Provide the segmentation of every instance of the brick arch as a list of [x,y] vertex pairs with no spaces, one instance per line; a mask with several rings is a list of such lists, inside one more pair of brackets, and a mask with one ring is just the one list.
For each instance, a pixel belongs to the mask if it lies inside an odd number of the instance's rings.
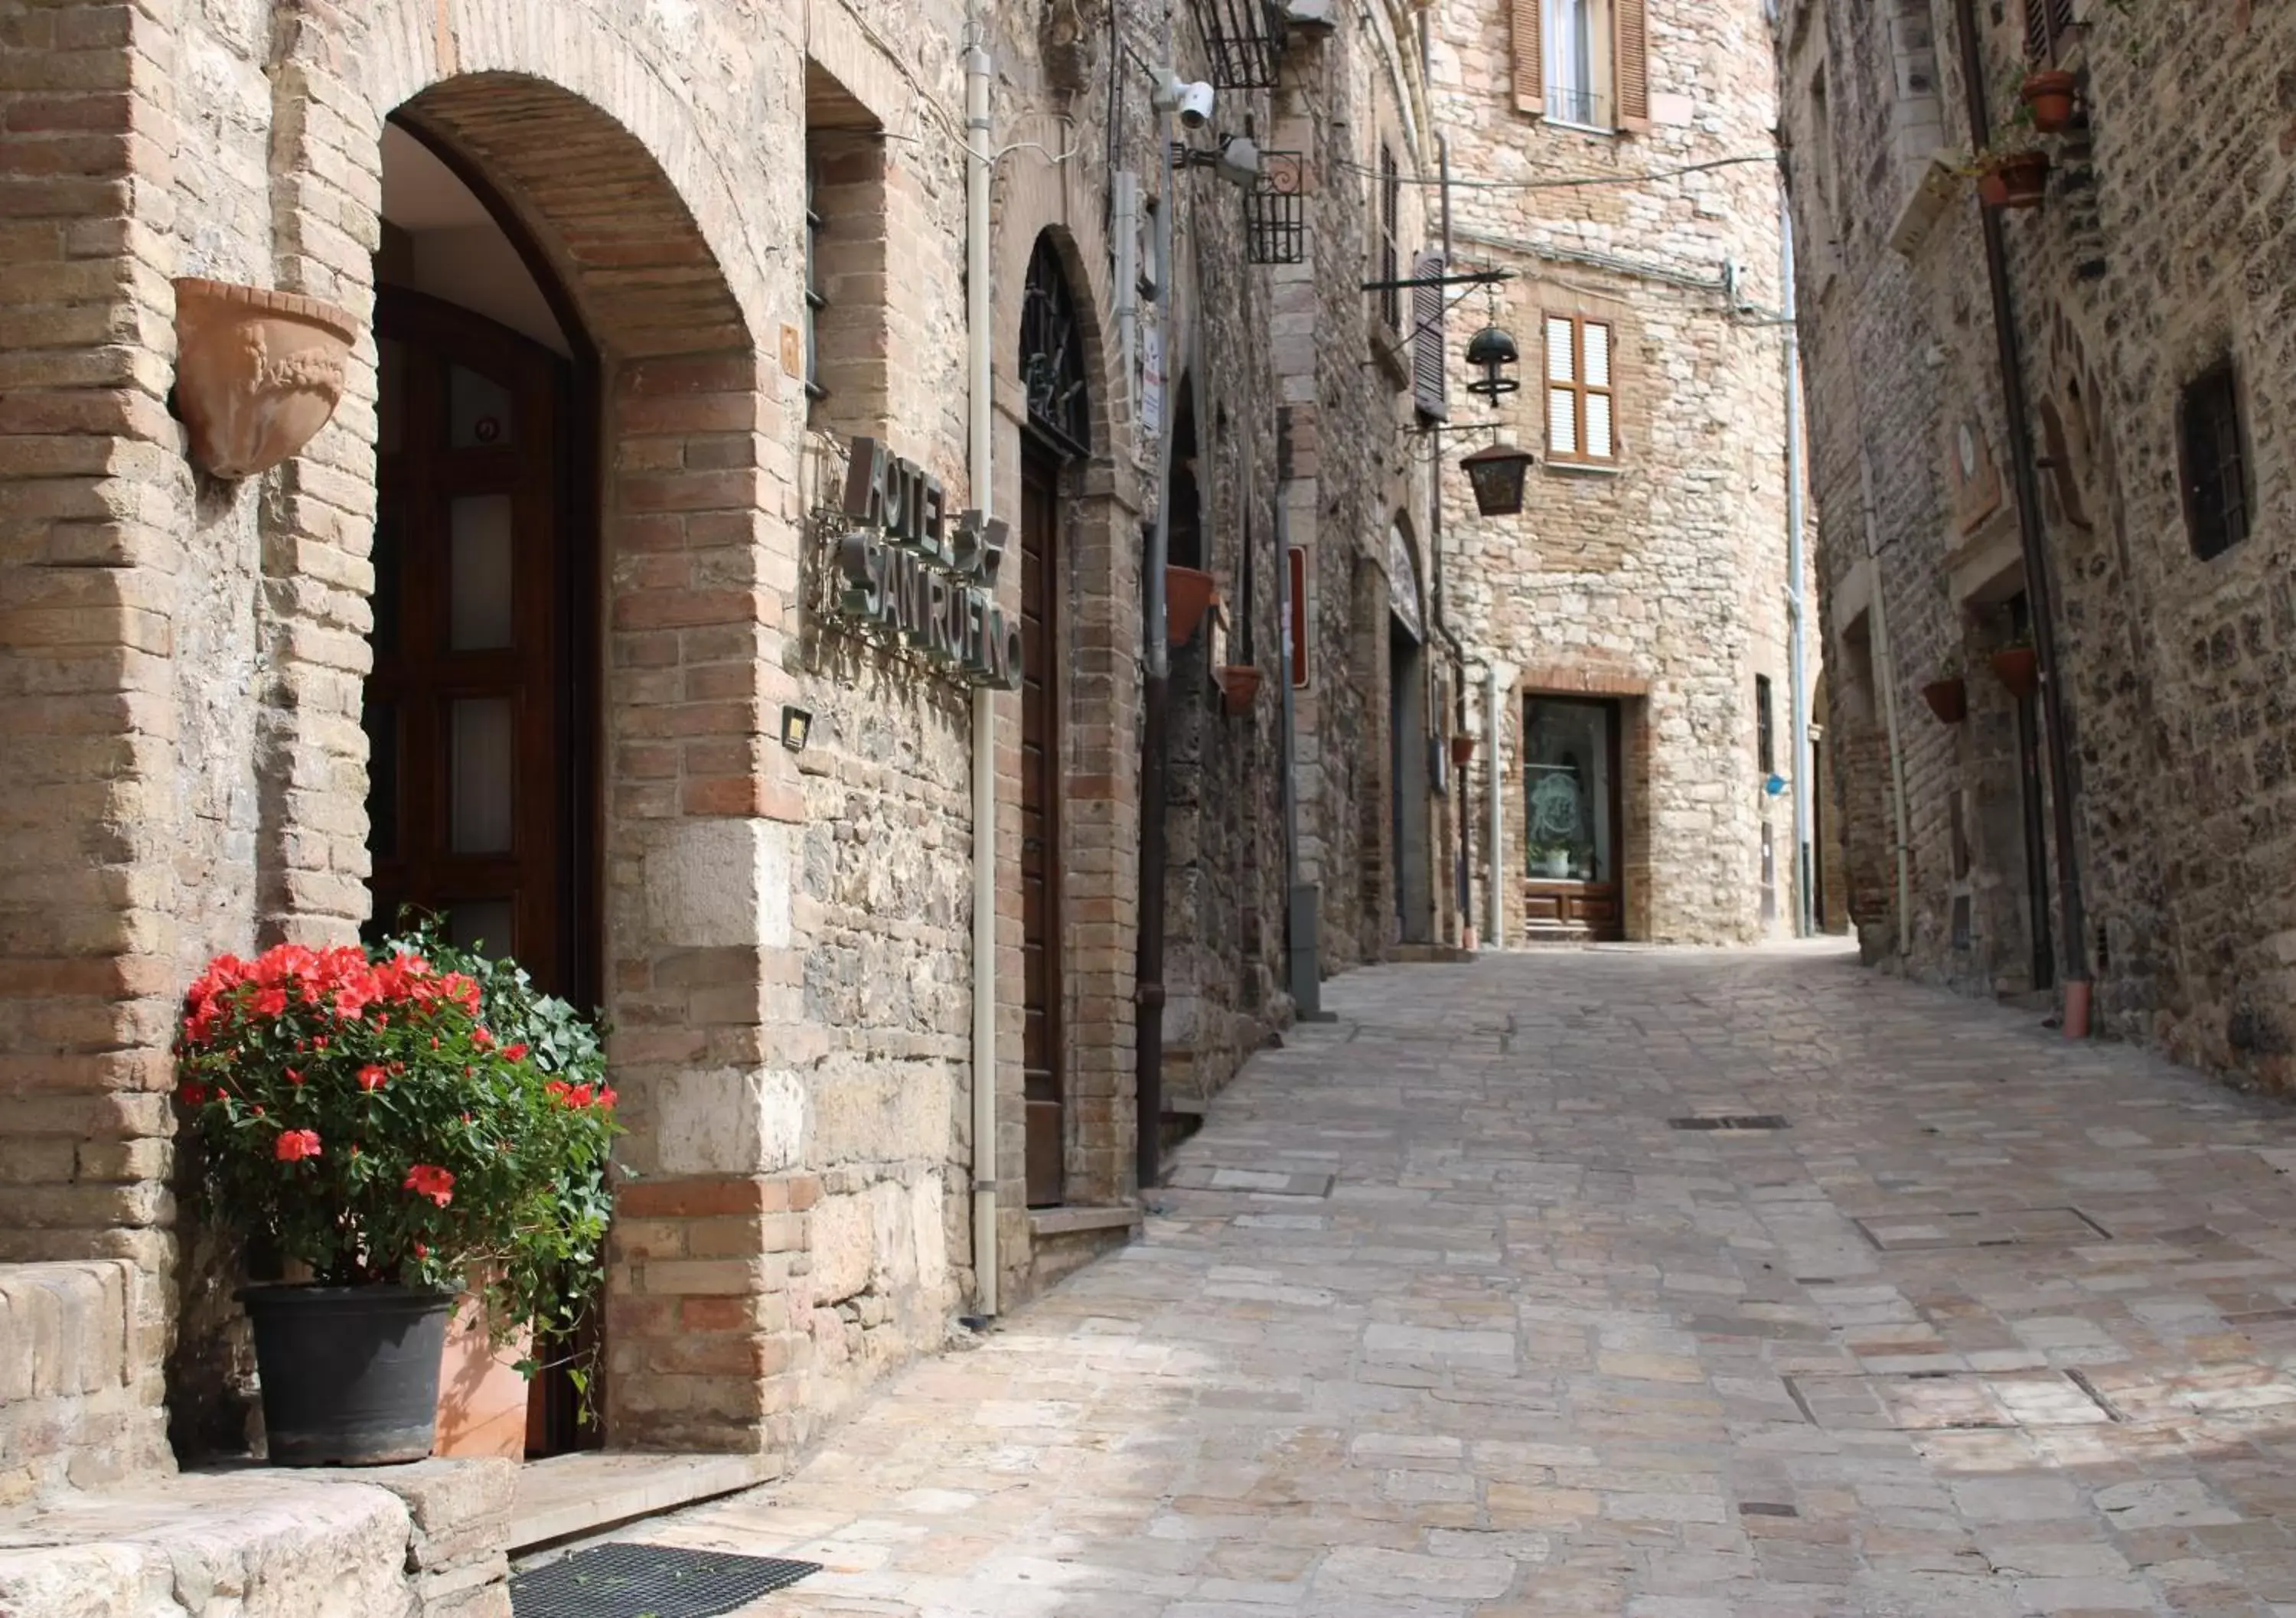
[[[775,1003],[805,942],[791,918],[788,852],[804,799],[765,716],[796,694],[778,653],[800,538],[784,514],[796,469],[775,427],[788,386],[752,339],[794,300],[794,260],[762,242],[794,239],[795,189],[769,180],[736,193],[695,106],[672,91],[680,66],[598,21],[583,0],[542,9],[507,0],[388,0],[354,20],[336,8],[293,12],[275,68],[274,218],[279,284],[327,297],[364,316],[373,306],[381,130],[394,112],[494,196],[591,351],[581,415],[595,426],[596,650],[598,877],[604,1000],[617,1031],[610,1051],[629,1131],[618,1155],[639,1173],[622,1191],[608,1295],[608,1431],[616,1445],[758,1451],[803,1441],[797,1384],[812,1375],[809,1343],[769,1285],[773,1254],[803,1249],[810,1195],[795,1151],[761,1121],[798,1006]],[[359,729],[374,464],[375,346],[360,341],[338,417],[279,475],[284,497],[265,506],[276,683],[265,715],[266,773],[305,788],[279,797],[262,837],[266,931],[300,937],[348,937],[365,913],[365,746]],[[789,231],[766,228],[775,209],[791,215]]]
[[586,333],[607,356],[635,357],[742,350],[752,346],[744,314],[685,198],[642,141],[594,104],[545,79],[522,74],[488,72],[457,76],[426,88],[392,113],[482,174],[545,252]]

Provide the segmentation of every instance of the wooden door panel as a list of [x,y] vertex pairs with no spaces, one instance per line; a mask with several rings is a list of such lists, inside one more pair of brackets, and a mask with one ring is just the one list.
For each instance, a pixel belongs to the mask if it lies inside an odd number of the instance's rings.
[[1032,447],[1023,456],[1021,537],[1022,658],[1021,817],[1023,940],[1024,1072],[1027,1201],[1033,1206],[1058,1203],[1063,1197],[1065,1125],[1061,1015],[1059,780],[1060,735],[1057,630],[1058,514],[1054,464]]

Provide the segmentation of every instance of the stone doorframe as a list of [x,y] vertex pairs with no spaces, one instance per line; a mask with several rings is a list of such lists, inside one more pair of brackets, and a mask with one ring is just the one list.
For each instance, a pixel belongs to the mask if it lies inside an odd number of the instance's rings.
[[[1026,397],[1018,365],[1021,287],[1040,235],[1055,245],[1074,300],[1091,408],[1091,454],[1069,460],[1062,472],[1058,661],[1063,682],[1062,917],[1067,1199],[1070,1205],[1118,1205],[1136,1191],[1135,1055],[1139,792],[1141,490],[1128,455],[1131,398],[1120,390],[1108,336],[1110,300],[1099,203],[1083,179],[1021,152],[999,167],[995,191],[993,477],[997,513],[1018,515]],[[1011,694],[998,695],[998,1179],[1001,1265],[1019,1297],[1029,1290],[1030,1228],[1025,1205],[1019,795],[1019,701]],[[1018,611],[1020,570],[1010,570],[1003,586],[1007,611]]]
[[[779,431],[785,384],[751,340],[775,306],[756,264],[712,244],[772,234],[778,195],[737,201],[709,156],[715,144],[692,107],[627,67],[629,47],[567,6],[544,29],[516,28],[509,0],[402,4],[297,15],[275,77],[274,201],[280,285],[370,313],[383,121],[398,115],[506,200],[543,284],[563,292],[567,329],[588,338],[600,422],[602,887],[611,1058],[630,1131],[618,1155],[640,1173],[621,1187],[607,1295],[606,1420],[618,1446],[783,1452],[802,1442],[805,1345],[783,1297],[819,1185],[795,1162],[794,1080],[775,1065],[807,1046],[791,916],[791,843],[804,802],[767,717],[794,690],[780,654],[797,576],[793,455]],[[352,937],[365,910],[365,747],[358,728],[374,494],[374,344],[363,337],[337,420],[281,472],[263,522],[275,678],[266,698],[266,770],[291,783],[263,881],[265,932],[318,940]]]

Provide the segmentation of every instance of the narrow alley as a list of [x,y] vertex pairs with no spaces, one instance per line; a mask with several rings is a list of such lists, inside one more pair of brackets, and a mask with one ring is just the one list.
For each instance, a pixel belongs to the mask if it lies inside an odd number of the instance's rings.
[[1004,1322],[980,1344],[909,1368],[786,1482],[633,1532],[634,1538],[817,1559],[826,1570],[749,1612],[1027,1618],[1502,1618],[1619,1614],[1642,1618],[2296,1613],[2296,1115],[2127,1047],[2067,1043],[2034,1019],[1860,972],[1849,955],[1797,947],[1751,953],[1603,950],[1363,971],[1331,986],[1336,1017],[1257,1057],[1177,1160],[1140,1243],[1104,1258]]

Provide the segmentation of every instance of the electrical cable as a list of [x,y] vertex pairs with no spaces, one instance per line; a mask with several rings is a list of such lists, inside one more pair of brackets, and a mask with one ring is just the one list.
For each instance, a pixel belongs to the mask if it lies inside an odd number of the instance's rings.
[[[1731,167],[1757,163],[1775,164],[1776,152],[1738,155],[1666,169],[1607,176],[1577,176],[1518,181],[1463,179],[1454,177],[1449,183],[1456,188],[1521,191],[1577,188],[1616,185],[1632,185],[1662,180]],[[1349,158],[1339,158],[1332,166],[1371,177],[1374,170]],[[1424,186],[1440,186],[1441,178],[1406,177],[1405,184]]]

